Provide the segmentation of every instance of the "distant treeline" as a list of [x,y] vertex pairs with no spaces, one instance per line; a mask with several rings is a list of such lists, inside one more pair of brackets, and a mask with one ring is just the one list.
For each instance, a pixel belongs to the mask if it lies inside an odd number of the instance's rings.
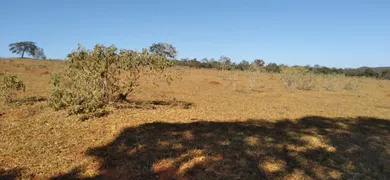
[[[175,60],[175,64],[179,66],[186,66],[194,68],[216,69],[221,70],[223,69],[228,70],[242,70],[242,71],[251,69],[254,65],[262,67],[265,71],[270,72],[279,73],[283,67],[288,67],[287,65],[272,63],[265,64],[264,60],[258,59],[255,60],[251,63],[245,60],[244,60],[239,63],[232,62],[230,58],[222,56],[219,60],[215,60],[214,58],[210,59],[204,58],[200,60],[194,59],[190,59],[186,58],[178,60]],[[372,68],[367,67],[354,69],[350,68],[331,68],[323,66],[316,65],[314,66],[303,66],[308,70],[314,73],[319,74],[343,74],[346,76],[360,76],[377,78],[390,80],[390,68],[386,69],[377,70]],[[301,67],[299,66],[293,66],[296,67]]]

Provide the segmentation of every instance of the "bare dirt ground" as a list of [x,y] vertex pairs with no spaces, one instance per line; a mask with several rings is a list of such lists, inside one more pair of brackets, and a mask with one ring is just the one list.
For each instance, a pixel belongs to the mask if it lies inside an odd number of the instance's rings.
[[355,91],[342,90],[336,91],[302,91],[286,89],[280,79],[280,75],[263,73],[257,81],[253,90],[248,90],[248,79],[241,72],[236,72],[238,76],[236,90],[233,91],[224,71],[195,69],[179,67],[171,68],[182,77],[169,86],[161,83],[157,86],[145,82],[140,89],[129,97],[127,106],[120,108],[109,107],[109,114],[103,117],[82,121],[76,116],[67,116],[66,112],[53,110],[46,105],[50,90],[50,74],[60,71],[64,63],[60,61],[16,59],[0,59],[0,72],[13,72],[26,84],[26,91],[19,94],[16,103],[0,107],[0,179],[250,179],[390,179],[390,81],[359,78],[359,89]]

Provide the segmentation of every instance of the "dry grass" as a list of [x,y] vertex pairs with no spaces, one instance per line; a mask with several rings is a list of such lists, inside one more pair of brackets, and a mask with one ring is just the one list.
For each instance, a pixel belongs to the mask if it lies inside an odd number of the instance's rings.
[[[157,87],[149,83],[144,83],[139,91],[129,97],[128,102],[108,109],[109,115],[81,122],[77,116],[66,116],[66,112],[57,112],[45,106],[50,88],[49,83],[50,73],[59,71],[64,62],[58,61],[0,59],[0,71],[15,72],[26,85],[26,92],[19,95],[18,103],[0,107],[0,179],[46,179],[50,178],[65,179],[93,179],[97,178],[120,179],[284,179],[388,179],[390,175],[389,163],[390,155],[390,110],[389,106],[390,82],[359,77],[359,91],[351,91],[337,87],[335,91],[322,90],[316,91],[289,90],[284,87],[279,74],[261,74],[252,91],[247,91],[248,80],[244,73],[237,72],[236,91],[232,91],[229,80],[224,80],[224,72],[212,70],[202,70],[183,68],[171,68],[183,77],[169,86],[162,84]],[[216,85],[210,81],[217,82],[221,85]]]

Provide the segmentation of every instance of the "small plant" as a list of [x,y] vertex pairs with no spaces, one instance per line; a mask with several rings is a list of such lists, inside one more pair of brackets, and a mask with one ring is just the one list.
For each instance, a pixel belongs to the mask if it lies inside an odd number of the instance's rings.
[[245,74],[248,79],[249,83],[248,86],[248,90],[251,91],[253,90],[255,85],[256,85],[256,81],[259,79],[260,75],[260,73],[264,71],[264,67],[262,66],[258,66],[254,64],[256,63],[252,63],[249,69],[244,71]]
[[334,75],[322,75],[321,77],[323,78],[322,85],[323,89],[327,91],[336,91],[336,87],[337,88],[339,83],[338,79],[340,78],[342,78]]
[[282,71],[282,75],[281,79],[287,88],[291,89],[306,90],[315,90],[316,88],[316,76],[311,72],[303,68],[296,68],[290,67],[292,68],[284,68]]
[[33,66],[28,65],[24,66],[24,67],[26,71],[34,69],[33,68]]
[[359,89],[360,85],[360,83],[358,79],[351,79],[344,85],[344,89],[350,91],[357,91]]
[[21,91],[25,91],[25,86],[22,81],[19,80],[16,75],[11,74],[7,73],[0,73],[0,93],[3,99],[3,102],[6,103],[11,103],[14,99],[16,95],[16,92]]
[[230,83],[231,89],[234,91],[238,90],[237,89],[237,84],[236,84],[238,77],[238,75],[232,71],[228,71],[227,74],[227,79]]
[[63,109],[67,109],[69,114],[86,114],[93,113],[112,102],[121,102],[140,85],[140,79],[142,75],[159,74],[168,81],[172,80],[171,76],[166,76],[163,72],[169,67],[174,64],[164,56],[156,53],[151,53],[144,49],[142,52],[138,52],[130,50],[119,50],[113,45],[108,47],[101,45],[96,45],[93,50],[88,50],[81,46],[75,51],[68,55],[67,66],[63,74],[54,74],[51,79],[52,91],[50,98],[49,103],[55,110]]

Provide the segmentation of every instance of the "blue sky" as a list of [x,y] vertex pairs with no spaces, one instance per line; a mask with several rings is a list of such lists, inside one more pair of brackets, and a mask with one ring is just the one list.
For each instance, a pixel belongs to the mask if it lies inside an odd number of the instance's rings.
[[71,50],[76,48],[78,43],[90,48],[97,43],[108,45],[114,44],[120,48],[124,48],[141,50],[155,42],[167,42],[173,44],[179,51],[178,58],[200,58],[206,57],[218,59],[222,55],[230,57],[233,61],[238,62],[244,59],[250,61],[256,58],[261,58],[268,62],[273,62],[291,65],[312,65],[316,64],[339,67],[380,66],[390,66],[390,0],[384,0],[326,0],[321,1],[307,0],[264,1],[258,0],[152,0],[145,1],[137,0],[57,0],[21,0],[3,2],[0,7],[0,57],[11,57],[15,56],[8,51],[8,43],[27,40],[37,42],[40,47],[44,48],[46,55],[50,58],[64,58]]

